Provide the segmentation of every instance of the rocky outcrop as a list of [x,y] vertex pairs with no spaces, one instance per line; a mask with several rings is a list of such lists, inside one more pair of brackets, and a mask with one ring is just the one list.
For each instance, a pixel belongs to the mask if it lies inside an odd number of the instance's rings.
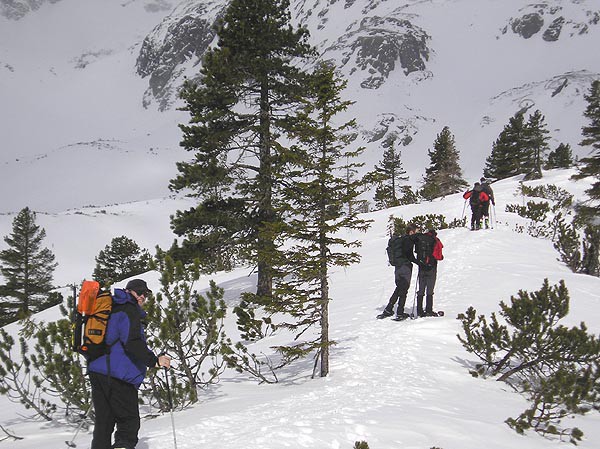
[[159,104],[159,109],[163,110],[169,107],[180,83],[180,79],[186,63],[196,65],[215,37],[214,22],[223,9],[224,1],[207,1],[201,4],[195,1],[186,3],[177,8],[154,29],[143,41],[136,63],[137,73],[143,77],[149,77],[149,86],[144,99],[144,105],[148,106],[155,98]]
[[413,114],[407,110],[408,116],[404,117],[394,113],[382,113],[377,116],[375,124],[369,129],[362,129],[361,132],[367,142],[380,142],[382,143],[392,141],[397,142],[398,145],[407,146],[411,143],[413,139],[418,133],[420,124],[434,122],[433,119]]
[[[360,77],[360,85],[366,89],[376,89],[383,85],[393,71],[401,68],[405,75],[425,70],[430,51],[427,45],[430,37],[424,30],[412,24],[409,17],[397,12],[386,16],[371,15],[351,24],[333,44],[321,43],[327,46],[322,53],[322,59],[335,61],[337,66],[345,68],[348,75]],[[189,1],[178,7],[146,37],[142,45],[136,64],[138,74],[149,79],[149,86],[144,99],[145,107],[156,100],[160,110],[170,108],[187,66],[196,66],[215,37],[214,22],[222,12],[227,2],[223,0]],[[331,3],[308,2],[303,0],[296,5],[301,22],[309,20],[313,13],[321,25],[327,24],[332,13],[329,7]],[[380,2],[361,2],[362,13],[371,12]],[[344,8],[356,7],[353,0],[344,0]]]
[[600,24],[600,10],[588,9],[596,3],[585,0],[580,0],[581,8],[564,8],[559,0],[547,0],[547,1],[529,5],[519,10],[519,15],[510,19],[508,25],[501,30],[504,35],[510,30],[514,33],[526,39],[531,38],[537,34],[541,34],[542,39],[548,42],[558,41],[561,36],[571,37],[588,33],[589,27]]
[[425,70],[430,51],[427,44],[430,38],[428,34],[405,18],[371,16],[351,25],[346,32],[337,41],[325,51],[325,55],[332,54],[341,54],[341,66],[350,67],[350,75],[361,69],[364,73],[360,86],[367,89],[376,89],[380,87],[399,64],[406,76],[412,72]]
[[565,23],[564,17],[560,16],[555,19],[545,31],[542,36],[545,41],[552,42],[556,41],[559,39],[562,28]]
[[511,27],[514,33],[521,35],[523,38],[528,39],[541,30],[544,24],[544,21],[542,17],[539,13],[529,13],[531,14],[526,14],[519,18],[516,18],[511,21]]
[[0,0],[0,15],[12,20],[16,20],[20,19],[30,12],[38,9],[45,3],[56,3],[61,0]]

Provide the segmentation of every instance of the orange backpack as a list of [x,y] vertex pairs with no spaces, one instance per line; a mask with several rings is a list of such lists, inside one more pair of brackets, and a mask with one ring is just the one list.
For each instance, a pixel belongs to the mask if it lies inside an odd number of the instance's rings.
[[107,346],[105,342],[106,330],[110,314],[112,310],[113,302],[110,292],[100,290],[100,284],[96,281],[84,280],[79,293],[76,306],[76,316],[73,349],[82,354],[90,361],[106,353]]

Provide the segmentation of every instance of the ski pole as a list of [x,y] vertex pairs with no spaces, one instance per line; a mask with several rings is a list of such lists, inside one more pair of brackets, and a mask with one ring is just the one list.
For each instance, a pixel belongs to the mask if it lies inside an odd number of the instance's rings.
[[165,378],[168,396],[169,403],[170,415],[172,427],[174,447],[174,449],[177,449],[177,442],[176,438],[175,425],[173,411],[173,404],[171,390],[169,385],[168,372],[167,367],[164,367]]
[[75,433],[71,440],[69,441],[65,441],[66,445],[72,448],[76,447],[76,445],[74,442],[76,438],[87,418],[89,414],[92,407],[92,403],[91,402],[86,412],[77,428]]
[[415,311],[416,303],[417,293],[419,282],[419,276],[417,272],[417,278],[415,284],[415,292],[413,300],[412,310],[411,315],[411,319],[416,319],[418,314]]
[[467,200],[466,198],[464,202],[463,209],[461,219],[462,221],[465,217],[465,210],[466,208]]

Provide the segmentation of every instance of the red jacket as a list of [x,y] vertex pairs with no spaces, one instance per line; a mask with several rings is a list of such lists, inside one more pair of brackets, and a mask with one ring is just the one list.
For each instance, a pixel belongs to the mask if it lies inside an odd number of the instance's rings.
[[[479,202],[483,203],[484,202],[488,202],[490,199],[489,195],[485,192],[480,190],[479,195]],[[465,199],[469,199],[475,191],[476,190],[469,190],[463,194],[463,198]]]

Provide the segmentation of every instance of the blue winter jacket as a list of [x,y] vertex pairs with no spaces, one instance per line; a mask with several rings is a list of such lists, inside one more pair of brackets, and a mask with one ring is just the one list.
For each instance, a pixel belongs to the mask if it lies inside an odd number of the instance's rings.
[[113,297],[113,308],[108,322],[105,340],[108,346],[108,353],[90,362],[87,371],[111,376],[132,384],[138,389],[144,379],[147,367],[155,366],[158,360],[154,353],[147,347],[144,331],[141,320],[146,316],[146,312],[142,310],[135,299],[127,291],[120,289],[115,289]]

